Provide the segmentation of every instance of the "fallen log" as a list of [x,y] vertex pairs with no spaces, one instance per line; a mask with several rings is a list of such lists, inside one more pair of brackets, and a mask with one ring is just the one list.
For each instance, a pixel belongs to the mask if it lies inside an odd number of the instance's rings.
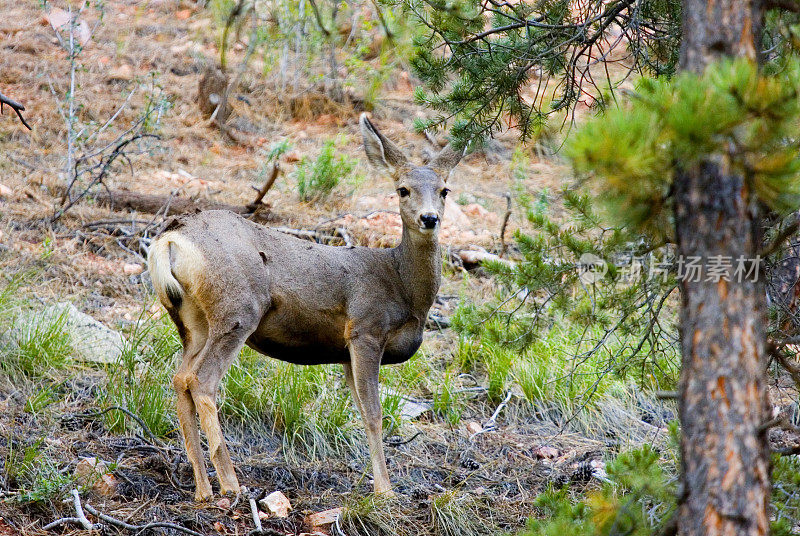
[[251,202],[245,205],[235,205],[216,202],[205,199],[195,199],[179,197],[172,195],[154,195],[125,190],[101,190],[95,198],[98,204],[116,209],[127,209],[150,214],[160,214],[167,216],[199,212],[209,210],[228,210],[255,220],[265,221],[269,219],[270,211],[270,205],[263,202],[263,198],[273,185],[279,173],[279,168],[276,163],[272,169],[270,175],[260,189],[256,189],[257,193],[256,198]]
[[263,212],[262,217],[266,218],[268,211],[269,205],[265,204],[254,205],[235,205],[215,202],[204,199],[194,199],[161,195],[154,195],[122,190],[100,191],[96,197],[98,204],[116,209],[128,209],[143,213],[156,214],[161,213],[167,216],[198,212],[208,210],[228,210],[243,215],[255,215]]

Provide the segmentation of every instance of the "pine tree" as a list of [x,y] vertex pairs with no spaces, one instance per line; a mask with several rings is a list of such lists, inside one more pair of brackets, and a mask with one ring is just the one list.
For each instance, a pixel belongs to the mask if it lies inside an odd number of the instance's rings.
[[[419,124],[422,129],[451,121],[453,139],[465,145],[500,128],[505,116],[516,122],[525,138],[553,111],[571,105],[589,90],[602,106],[608,103],[599,84],[584,85],[586,72],[580,60],[595,47],[604,55],[608,28],[615,24],[632,33],[646,27],[647,32],[628,35],[634,67],[660,76],[680,72],[673,82],[644,82],[634,100],[626,107],[589,124],[574,143],[571,155],[578,169],[593,176],[627,224],[654,239],[660,236],[675,242],[678,259],[739,259],[750,274],[763,268],[761,261],[765,215],[797,208],[798,158],[798,64],[776,53],[791,43],[794,30],[764,32],[764,4],[750,0],[655,2],[622,0],[592,3],[582,12],[571,11],[569,1],[513,5],[505,2],[409,0],[403,3],[423,21],[428,33],[419,42],[414,66],[429,90],[417,92],[417,99],[442,113],[431,122]],[[727,278],[680,279],[681,301],[680,312],[682,363],[679,391],[681,425],[682,487],[678,508],[678,531],[687,535],[759,535],[769,533],[769,463],[765,424],[769,418],[767,394],[766,296],[762,277],[738,277],[730,270]],[[557,78],[560,94],[545,104],[540,92],[532,102],[522,95],[534,72]],[[793,2],[780,2],[780,6],[800,12]],[[773,43],[765,54],[761,52],[764,42]],[[761,69],[765,59],[773,62],[767,70]]]

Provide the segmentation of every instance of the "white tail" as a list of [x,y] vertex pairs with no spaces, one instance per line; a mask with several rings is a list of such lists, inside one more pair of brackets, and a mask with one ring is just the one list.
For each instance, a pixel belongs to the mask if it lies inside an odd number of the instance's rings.
[[180,306],[184,293],[184,287],[178,278],[186,282],[196,281],[198,276],[202,273],[203,261],[202,255],[195,245],[178,233],[170,232],[163,235],[153,243],[148,254],[148,266],[153,286],[159,298],[162,303],[171,303],[176,307]]

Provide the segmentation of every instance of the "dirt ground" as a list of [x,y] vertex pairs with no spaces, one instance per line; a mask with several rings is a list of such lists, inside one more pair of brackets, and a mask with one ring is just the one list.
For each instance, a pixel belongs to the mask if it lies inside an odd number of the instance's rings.
[[[113,139],[133,123],[155,94],[170,101],[155,139],[141,145],[139,153],[114,168],[103,184],[108,189],[244,205],[253,200],[267,153],[274,142],[288,139],[292,148],[280,159],[281,175],[266,197],[265,219],[271,225],[330,234],[343,227],[356,244],[389,247],[400,238],[395,194],[389,181],[375,177],[367,168],[358,131],[358,111],[348,110],[293,120],[275,84],[261,76],[265,59],[253,57],[232,99],[233,113],[229,123],[235,141],[203,117],[194,99],[203,70],[218,57],[216,29],[209,13],[190,2],[107,0],[102,14],[92,5],[81,15],[92,32],[77,60],[74,108],[81,125],[102,125],[123,107],[107,131],[75,154]],[[23,103],[32,131],[25,130],[7,108],[0,120],[0,269],[6,277],[36,271],[23,292],[44,304],[67,300],[113,329],[129,327],[143,310],[159,311],[143,274],[143,246],[166,218],[100,206],[93,197],[105,189],[99,186],[55,223],[47,221],[56,213],[64,193],[68,147],[64,117],[71,74],[70,59],[56,37],[53,23],[39,3],[2,1],[0,28],[0,92]],[[464,427],[471,422],[485,422],[496,408],[476,400],[458,427],[423,417],[403,429],[401,438],[387,440],[387,456],[399,497],[385,511],[399,520],[396,534],[450,533],[433,527],[441,518],[435,497],[451,492],[476,534],[518,530],[535,510],[532,500],[549,482],[591,485],[580,469],[608,452],[610,442],[565,432],[510,403],[502,428],[476,435]],[[197,504],[192,501],[191,472],[176,431],[163,446],[144,435],[113,435],[105,427],[102,417],[85,412],[100,383],[97,371],[89,370],[59,385],[63,399],[56,411],[38,415],[24,410],[27,394],[9,383],[0,390],[0,445],[7,454],[32,437],[46,437],[46,448],[60,454],[64,471],[72,471],[79,458],[92,456],[114,461],[120,490],[111,497],[89,495],[88,500],[99,510],[134,523],[166,520],[205,534],[248,534],[253,528],[248,502]],[[298,534],[308,530],[303,521],[307,514],[350,504],[372,488],[364,476],[369,457],[363,446],[347,457],[288,461],[278,436],[270,431],[225,425],[242,483],[257,496],[280,489],[294,505],[288,519],[265,519],[266,534]],[[449,252],[476,246],[498,252],[507,192],[513,187],[510,158],[517,142],[512,132],[494,141],[488,150],[467,156],[447,183],[453,192],[442,234],[443,245]],[[299,158],[318,154],[326,140],[341,136],[337,151],[358,160],[359,184],[341,185],[330,199],[317,203],[299,202],[291,174]],[[381,130],[415,157],[436,148],[423,136],[412,132],[412,119],[426,114],[412,100],[413,79],[400,71],[388,83],[372,116]],[[6,498],[0,502],[0,534],[53,534],[42,527],[60,517],[74,515],[72,503],[25,503]],[[491,296],[492,284],[481,277],[463,278],[456,266],[442,288],[441,314],[448,317],[463,292],[478,300]],[[528,191],[557,190],[568,173],[559,162],[531,158]],[[427,346],[446,359],[456,342],[452,332],[429,332]],[[388,534],[376,513],[355,533]],[[230,49],[230,64],[238,66],[247,52],[241,43]],[[518,211],[513,213],[507,235],[524,223]],[[85,533],[72,524],[54,529],[55,533]],[[658,427],[643,428],[641,435],[664,436]],[[151,533],[178,534],[173,528],[151,529]],[[541,447],[555,448],[554,456],[542,455]]]

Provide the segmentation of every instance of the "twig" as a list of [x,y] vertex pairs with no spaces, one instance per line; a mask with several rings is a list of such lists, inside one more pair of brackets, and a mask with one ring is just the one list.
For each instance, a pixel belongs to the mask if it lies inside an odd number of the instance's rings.
[[110,406],[102,410],[87,412],[74,415],[77,417],[81,417],[85,418],[90,417],[99,417],[113,410],[119,411],[136,421],[147,435],[148,435],[153,443],[160,447],[165,448],[166,446],[149,428],[140,417],[136,415],[127,409],[120,406]]
[[[63,524],[71,523],[80,524],[85,530],[92,530],[99,527],[91,523],[86,517],[80,502],[80,497],[76,488],[71,491],[73,502],[77,517],[62,518],[52,522],[45,526],[42,530],[50,530]],[[94,514],[90,509],[87,503],[87,510]]]
[[781,247],[784,241],[797,232],[800,227],[800,220],[796,220],[781,231],[775,239],[771,243],[767,245],[758,253],[758,257],[765,257],[771,254]]
[[395,447],[407,444],[413,441],[424,432],[419,431],[408,439],[404,440],[389,440],[388,438],[384,441],[389,445]]
[[800,5],[797,1],[791,0],[766,0],[763,5],[764,8],[768,10],[771,9],[777,9],[794,13],[800,13]]
[[507,405],[510,400],[512,396],[512,392],[508,391],[503,401],[499,404],[494,412],[490,418],[486,422],[483,426],[483,430],[490,430],[495,428],[496,424],[496,420],[503,408]]
[[800,367],[790,362],[786,355],[776,346],[769,340],[767,347],[768,353],[774,357],[778,362],[789,374],[797,386],[800,387]]
[[350,235],[344,227],[337,227],[336,232],[341,236],[345,243],[345,247],[350,248],[354,247]]
[[674,400],[679,398],[679,395],[677,391],[655,391],[654,394],[655,398],[661,400]]
[[506,212],[505,212],[500,230],[500,235],[501,247],[499,257],[502,258],[506,251],[506,247],[505,236],[506,228],[511,214],[512,204],[511,196],[509,193],[505,193],[504,196],[506,198],[507,204]]
[[25,107],[20,103],[6,96],[0,92],[0,114],[4,113],[3,112],[3,105],[7,105],[11,107],[16,113],[19,119],[26,128],[32,131],[32,128],[26,121],[21,112],[25,111]]
[[194,536],[203,536],[202,534],[178,524],[169,522],[153,522],[142,525],[136,525],[130,524],[102,513],[98,511],[88,503],[84,506],[89,513],[110,524],[119,528],[140,533],[146,530],[158,528],[163,528],[175,530]]
[[257,507],[255,499],[253,497],[249,497],[249,503],[251,511],[252,518],[255,526],[255,532],[261,534],[259,533],[263,533],[263,529],[259,515],[258,507]]
[[308,0],[312,8],[313,14],[314,12],[315,19],[319,28],[323,33],[326,37],[330,37],[331,33],[324,25],[317,5],[315,0]]
[[280,168],[278,163],[274,161],[271,173],[269,177],[258,191],[256,198],[251,203],[245,206],[254,212],[262,203],[262,201],[267,192],[272,188],[279,174]]

